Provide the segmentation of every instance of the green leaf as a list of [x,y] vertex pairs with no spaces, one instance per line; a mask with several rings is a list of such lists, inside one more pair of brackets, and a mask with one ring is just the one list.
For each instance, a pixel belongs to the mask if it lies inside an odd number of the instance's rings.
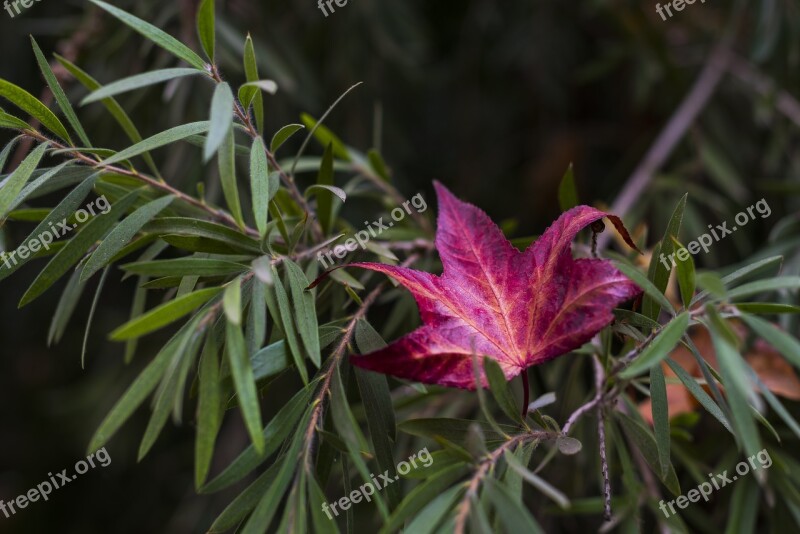
[[89,259],[82,271],[81,281],[85,282],[96,272],[109,263],[112,259],[141,229],[147,223],[170,204],[174,200],[174,196],[170,195],[152,201],[139,208],[115,227],[111,232],[101,243]]
[[728,299],[728,293],[724,283],[715,272],[701,272],[696,275],[696,283],[707,292],[720,299]]
[[211,464],[215,441],[222,423],[223,415],[222,393],[219,381],[219,370],[218,347],[210,336],[205,345],[200,361],[197,415],[197,424],[195,448],[195,488],[199,490],[206,480]]
[[[504,458],[509,467],[520,475],[523,479],[557,504],[563,509],[568,509],[570,506],[570,502],[566,495],[543,479],[527,469],[509,450],[504,450]],[[512,498],[511,500],[517,500]]]
[[14,116],[7,113],[0,108],[0,127],[12,129],[17,130],[29,130],[33,129],[32,127],[22,120]]
[[85,369],[85,359],[90,331],[94,316],[102,290],[105,284],[109,270],[108,267],[104,269],[99,281],[97,287],[87,320],[82,347],[81,360],[81,368]]
[[48,346],[59,342],[74,311],[78,301],[83,293],[84,285],[80,281],[80,272],[76,271],[70,277],[59,301],[49,329],[47,343]]
[[174,356],[174,350],[183,337],[190,329],[182,328],[170,340],[131,385],[113,407],[96,431],[90,442],[88,451],[93,452],[104,446],[107,442],[150,394],[155,388],[168,368]]
[[261,454],[265,451],[265,440],[262,431],[261,412],[252,369],[246,351],[244,338],[240,327],[228,320],[226,330],[226,351],[228,356],[238,400],[247,429],[256,451]]
[[170,35],[164,32],[158,28],[120,9],[99,0],[90,0],[91,2],[100,7],[157,45],[196,68],[200,70],[205,70],[205,61],[193,51]]
[[30,36],[35,56],[41,71],[58,104],[64,115],[85,146],[93,146],[85,132],[72,107],[68,99],[34,38]]
[[719,364],[719,368],[727,399],[730,404],[732,416],[738,440],[741,444],[744,451],[749,455],[757,453],[761,448],[759,434],[751,412],[750,404],[748,398],[756,403],[756,396],[749,379],[749,370],[747,365],[736,349],[728,340],[728,335],[725,331],[728,327],[715,309],[710,305],[706,305],[706,312],[710,320],[709,326],[714,347]]
[[48,146],[48,143],[42,143],[22,161],[15,171],[6,179],[0,187],[0,222],[4,219],[13,208],[14,201],[16,200],[28,181],[28,180],[40,162]]
[[800,306],[787,304],[773,303],[749,302],[747,303],[736,303],[735,305],[740,311],[749,313],[762,314],[795,314],[800,313]]
[[[329,233],[333,225],[333,200],[331,196],[328,192],[324,190],[317,194],[317,211],[319,220],[323,228],[325,234]],[[333,158],[333,144],[328,144],[325,149],[317,180],[317,185],[331,187],[334,183]]]
[[226,287],[223,298],[223,308],[228,321],[237,326],[240,326],[242,322],[242,314],[241,281],[241,277],[238,277]]
[[309,486],[309,498],[310,510],[314,527],[314,532],[318,534],[337,534],[340,532],[335,521],[328,518],[324,511],[323,506],[327,504],[327,499],[316,478],[311,476]]
[[[259,76],[257,63],[254,46],[251,36],[248,34],[245,41],[243,56],[244,69],[247,82],[254,82],[260,80]],[[257,126],[258,132],[263,134],[264,130],[264,113],[263,96],[260,91],[251,88],[247,95],[252,95],[252,103]],[[250,106],[250,102],[241,102],[247,110]]]
[[[50,213],[22,242],[29,243],[33,241],[41,242],[41,236],[46,233],[51,233],[53,226],[73,214],[76,209],[85,198],[93,186],[99,173],[95,173],[88,178],[66,196]],[[0,263],[0,280],[4,279],[31,260],[33,256],[22,258],[15,256],[13,267],[4,262]],[[50,249],[56,249],[55,245],[50,245]]]
[[71,138],[63,125],[55,115],[42,103],[32,95],[20,87],[5,80],[0,79],[0,97],[5,98],[13,104],[40,122],[46,128],[68,143],[72,144]]
[[110,335],[111,340],[120,341],[136,338],[159,329],[174,322],[190,313],[221,292],[222,288],[209,288],[193,292],[156,307],[146,314],[136,318],[116,329]]
[[308,375],[305,362],[302,354],[300,350],[300,341],[293,321],[288,297],[285,289],[275,267],[271,264],[272,275],[276,299],[279,309],[281,322],[290,351],[304,384],[308,384]]
[[422,509],[436,497],[449,488],[462,477],[466,470],[464,465],[459,464],[444,470],[420,484],[408,493],[400,505],[394,511],[390,517],[381,528],[380,534],[390,534],[399,530],[406,520]]
[[144,231],[161,235],[168,234],[174,234],[207,238],[227,245],[235,249],[262,254],[259,243],[255,240],[227,226],[208,221],[183,217],[163,217],[155,220],[145,226]]
[[288,258],[283,262],[286,268],[288,282],[290,288],[296,326],[301,339],[309,357],[316,367],[320,368],[321,360],[318,331],[318,322],[316,313],[314,292],[304,290],[310,283],[301,268]]
[[193,68],[169,68],[151,71],[118,80],[95,90],[85,97],[81,102],[81,106],[100,101],[119,94],[180,78],[203,73]]
[[697,380],[693,377],[678,364],[669,358],[665,361],[676,375],[703,407],[723,425],[729,432],[733,432],[731,425],[721,409],[697,382]]
[[[246,334],[247,352],[251,360],[251,366],[253,363],[253,358],[264,345],[267,330],[266,297],[266,288],[264,283],[256,276],[252,276],[250,283],[250,305],[248,311]],[[253,364],[253,370],[255,371],[255,366]]]
[[[624,263],[618,261],[614,261],[614,266],[635,283],[654,301],[675,316],[675,311],[672,305],[662,292],[636,268]],[[645,313],[645,315],[652,319],[653,318]]]
[[674,496],[681,495],[680,486],[674,469],[671,465],[666,475],[662,476],[660,466],[657,446],[654,438],[650,431],[641,424],[625,414],[621,413],[617,413],[617,419],[620,423],[626,435],[631,442],[642,454],[648,464],[654,472]]
[[287,458],[281,457],[233,500],[223,511],[217,518],[209,529],[209,533],[220,533],[227,532],[239,526],[244,518],[253,510],[261,498],[274,482],[279,470],[284,464]]
[[198,35],[203,49],[209,60],[213,63],[215,59],[215,4],[214,0],[202,0],[197,13],[197,25]]
[[728,297],[732,300],[773,291],[788,289],[796,289],[800,288],[800,276],[784,276],[770,279],[757,281],[748,283],[728,291]]
[[234,96],[228,83],[222,82],[216,86],[212,100],[210,111],[210,125],[208,134],[205,140],[204,151],[204,161],[208,161],[220,147],[228,134],[233,130],[233,123]]
[[662,477],[667,474],[670,464],[670,432],[668,406],[668,402],[666,388],[666,382],[663,370],[660,364],[651,367],[650,372],[651,409],[654,425],[655,438],[658,450],[658,458]]
[[125,271],[137,274],[157,277],[176,276],[222,276],[239,273],[248,270],[246,266],[229,261],[204,258],[191,258],[184,258],[130,263],[122,266]]
[[[389,475],[393,477],[397,475],[393,453],[392,441],[395,436],[396,427],[394,410],[386,376],[356,368],[355,373],[361,398],[365,409],[366,419],[378,466],[381,472],[389,471]],[[364,354],[378,349],[387,345],[367,322],[362,319],[356,324],[356,340],[360,353]],[[386,489],[390,508],[395,508],[401,501],[400,486],[391,486]]]
[[[110,97],[102,100],[103,105],[122,128],[130,140],[134,143],[142,142],[142,137],[138,130],[128,115],[115,99]],[[65,68],[84,86],[91,91],[99,89],[103,86],[87,73],[65,58],[57,54],[53,54],[60,64]],[[149,153],[145,152],[143,158],[155,175],[159,175],[156,165]]]
[[[687,261],[683,261],[676,255],[676,268],[678,281],[682,299],[685,308],[689,309],[692,300],[696,289],[696,278],[694,261],[691,254],[687,254]],[[679,250],[683,245],[677,239],[673,238],[674,249]]]
[[[287,451],[273,482],[261,498],[241,531],[242,534],[256,534],[264,532],[268,527],[279,507],[283,496],[291,481],[292,476],[298,467],[297,458],[304,442],[304,432],[297,431]],[[310,410],[302,420],[299,428],[304,429]]]
[[264,451],[259,454],[252,445],[248,446],[226,469],[207,484],[199,491],[202,493],[211,493],[219,491],[241,480],[266,461],[269,455],[276,451],[291,432],[297,429],[297,424],[303,412],[307,408],[313,393],[313,383],[295,394],[289,401],[285,403],[274,417],[263,430],[264,442]]
[[255,138],[251,148],[250,157],[250,170],[252,201],[254,218],[260,234],[263,238],[266,233],[269,213],[268,212],[269,202],[274,195],[274,191],[270,191],[269,166],[263,139],[259,136]]
[[[725,286],[731,287],[737,283],[750,277],[760,273],[774,266],[780,267],[783,260],[783,256],[774,256],[750,264],[722,278],[722,281]],[[704,291],[695,296],[692,302],[697,302],[708,295],[708,291]]]
[[[44,172],[37,178],[27,183],[23,189],[19,193],[16,198],[11,204],[8,209],[13,210],[19,206],[23,202],[30,197],[37,196],[37,192],[41,193],[41,191],[47,189],[47,185],[53,185],[51,180],[73,163],[70,161],[65,161],[59,165]],[[79,179],[85,179],[86,175],[84,174],[78,176]],[[49,213],[50,209],[44,209],[44,213]],[[43,218],[37,219],[36,222],[40,222]],[[32,176],[38,174],[35,170]],[[39,172],[46,170],[40,169]],[[48,184],[49,180],[52,183]]]
[[271,152],[275,153],[282,145],[298,131],[305,128],[302,124],[289,124],[281,128],[274,136],[273,136],[270,147]]
[[115,155],[103,161],[103,164],[110,165],[126,160],[149,151],[172,143],[184,139],[189,136],[206,132],[210,125],[208,121],[201,121],[182,125],[175,127],[150,137],[142,141],[119,152]]
[[263,91],[269,94],[273,95],[277,92],[278,86],[273,80],[258,80],[256,81],[251,81],[244,84],[240,87],[238,93],[239,99],[243,106],[248,110],[258,92]]
[[325,115],[319,122],[310,115],[306,113],[301,113],[301,120],[306,127],[310,130],[309,136],[315,137],[322,147],[326,148],[330,145],[332,148],[333,155],[342,160],[347,161],[351,161],[351,157],[348,150],[343,142],[329,129],[321,123],[325,120]]
[[574,175],[573,166],[571,162],[560,183],[558,195],[560,208],[563,213],[570,209],[579,205],[579,200]]
[[439,527],[447,515],[461,496],[463,492],[463,487],[456,485],[442,492],[431,501],[422,511],[418,513],[408,525],[405,531],[409,533],[420,534],[433,534],[440,531]]
[[521,412],[518,408],[515,400],[510,390],[505,375],[497,362],[489,357],[484,357],[483,362],[484,368],[491,392],[498,404],[506,415],[512,420],[518,422],[522,422]]
[[673,348],[677,345],[681,338],[688,328],[690,316],[688,312],[684,312],[670,321],[656,336],[650,343],[638,356],[619,376],[623,379],[630,379],[642,372],[648,370],[657,365],[663,360],[668,357]]
[[220,177],[224,197],[227,205],[238,226],[243,229],[245,225],[243,218],[236,179],[235,153],[234,149],[235,143],[233,129],[230,129],[225,136],[219,150],[218,157],[218,161]]
[[497,517],[500,522],[505,525],[508,532],[519,533],[519,532],[534,533],[540,533],[544,534],[544,530],[538,524],[525,507],[514,499],[512,494],[503,486],[494,479],[488,477],[485,482],[484,493],[497,511]]
[[742,314],[741,319],[760,337],[766,341],[781,353],[791,364],[800,370],[800,342],[789,334],[770,323],[760,318],[747,314]]
[[[673,239],[678,239],[682,223],[688,194],[685,194],[679,201],[673,212],[664,235],[660,243],[660,250],[657,250],[658,254],[654,253],[651,259],[651,272],[649,278],[660,294],[664,294],[670,277],[670,267],[665,267],[660,258],[666,258],[675,253],[675,243]],[[661,308],[659,301],[652,298],[647,294],[644,299],[642,305],[643,315],[647,316],[653,319],[657,319]]]
[[380,153],[375,149],[369,150],[367,155],[370,166],[377,175],[381,177],[384,181],[389,182],[391,181],[391,177],[389,169]]
[[43,293],[83,257],[87,250],[106,234],[127,209],[132,206],[139,196],[139,190],[134,190],[113,205],[107,212],[99,214],[87,222],[80,232],[63,247],[40,273],[20,300],[19,307],[25,306]]
[[163,378],[156,395],[156,400],[153,412],[140,444],[137,461],[141,461],[151,449],[162,430],[169,416],[170,409],[177,397],[182,397],[184,393],[182,385],[194,361],[201,336],[196,331],[202,317],[197,317],[189,323],[191,327],[182,329],[183,333],[175,346],[168,371]]

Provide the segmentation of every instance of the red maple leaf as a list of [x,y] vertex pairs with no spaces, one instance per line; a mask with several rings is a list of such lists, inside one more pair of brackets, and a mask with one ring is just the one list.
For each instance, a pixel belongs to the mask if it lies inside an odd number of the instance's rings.
[[436,182],[439,210],[436,244],[444,269],[442,276],[406,268],[376,263],[357,263],[352,265],[388,274],[412,292],[419,307],[423,326],[378,351],[350,358],[353,364],[362,368],[420,382],[474,390],[473,353],[485,355],[497,361],[508,380],[532,366],[543,363],[581,346],[613,320],[612,308],[638,294],[641,290],[607,261],[596,259],[572,259],[571,242],[580,230],[607,216],[630,245],[636,248],[619,218],[587,206],[576,207],[566,212],[534,243],[523,252],[516,249],[482,210],[458,199],[444,186]]

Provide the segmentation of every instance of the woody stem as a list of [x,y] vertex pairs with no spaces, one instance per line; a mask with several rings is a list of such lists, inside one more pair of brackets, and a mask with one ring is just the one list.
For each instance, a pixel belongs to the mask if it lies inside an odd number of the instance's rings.
[[529,403],[529,380],[527,372],[527,369],[522,372],[523,392],[524,397],[523,398],[522,417],[524,418],[527,416]]

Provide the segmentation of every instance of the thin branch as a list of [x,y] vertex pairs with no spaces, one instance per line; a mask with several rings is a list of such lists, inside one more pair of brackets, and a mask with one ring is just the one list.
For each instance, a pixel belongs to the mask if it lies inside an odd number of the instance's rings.
[[[603,401],[596,404],[598,419],[598,433],[599,449],[603,482],[604,504],[604,520],[607,522],[611,520],[611,489],[606,449],[604,406]],[[601,397],[605,382],[605,374],[602,364],[596,356],[593,360],[595,369],[595,386]]]

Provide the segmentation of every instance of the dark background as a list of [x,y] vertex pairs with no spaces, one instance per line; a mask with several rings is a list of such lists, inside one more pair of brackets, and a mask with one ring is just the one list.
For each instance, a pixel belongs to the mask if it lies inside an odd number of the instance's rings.
[[[378,144],[406,197],[422,191],[433,208],[432,179],[440,179],[461,197],[482,206],[496,221],[517,220],[516,236],[538,234],[558,215],[557,188],[566,167],[573,162],[582,202],[609,205],[693,84],[713,45],[729,32],[733,50],[790,93],[798,94],[800,9],[796,1],[697,2],[664,23],[650,1],[460,0],[402,2],[353,0],[326,18],[311,1],[218,1],[220,68],[233,82],[243,80],[240,57],[244,35],[250,31],[256,43],[262,77],[276,79],[281,90],[265,100],[269,133],[297,119],[302,110],[318,116],[346,89],[359,80],[365,83],[345,99],[327,122],[347,143],[364,151]],[[123,366],[123,346],[106,341],[106,334],[127,319],[133,286],[112,275],[101,297],[88,344],[86,369],[80,369],[81,344],[96,277],[83,297],[67,334],[58,346],[46,347],[47,329],[64,281],[21,311],[15,306],[42,264],[34,262],[0,284],[0,498],[9,500],[81,459],[93,430],[163,339],[146,337],[130,367]],[[776,222],[797,213],[798,171],[797,126],[774,109],[775,93],[760,96],[728,74],[686,136],[634,206],[627,223],[654,222],[650,235],[658,235],[679,197],[689,190],[688,226],[696,237],[708,223],[726,220],[764,196],[774,214],[715,247],[714,255],[695,258],[701,267],[734,265],[765,245]],[[142,409],[110,443],[111,466],[93,470],[8,520],[0,516],[0,532],[202,532],[236,492],[197,497],[192,486],[193,432],[190,413],[179,428],[170,424],[146,460],[136,465],[136,450],[148,415]],[[13,19],[0,10],[0,75],[41,97],[44,86],[26,36],[32,34],[45,52],[62,51],[103,84],[148,69],[176,66],[170,57],[86,2],[43,0]],[[210,86],[187,79],[175,87],[158,86],[119,98],[145,136],[207,115]],[[115,1],[119,5],[197,47],[194,29],[195,2]],[[168,180],[190,192],[203,171],[197,148],[182,147],[156,153]],[[126,142],[98,104],[78,110],[90,136],[116,149]],[[218,448],[218,468],[242,449],[247,439],[235,415],[227,420]],[[28,224],[10,224],[0,230],[9,251],[31,230]],[[74,103],[86,93],[75,83],[66,84]],[[785,268],[797,270],[796,244]],[[50,197],[38,205],[53,206],[58,197]],[[375,123],[382,123],[382,134],[376,140]]]

